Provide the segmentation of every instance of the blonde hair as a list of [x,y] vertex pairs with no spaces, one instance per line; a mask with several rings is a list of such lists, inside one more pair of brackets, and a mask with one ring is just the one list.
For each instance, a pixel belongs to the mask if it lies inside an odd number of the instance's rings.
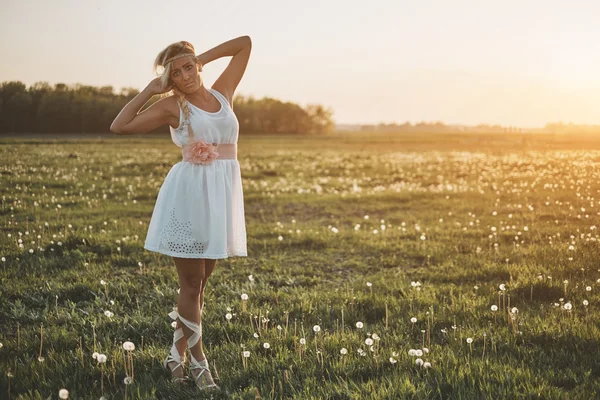
[[165,63],[170,58],[182,54],[188,54],[194,57],[195,62],[200,65],[200,72],[202,69],[202,65],[196,58],[195,50],[193,45],[186,41],[180,41],[171,44],[161,51],[157,56],[154,62],[154,70],[157,75],[161,76],[161,80],[164,86],[173,84],[172,90],[161,95],[164,97],[171,95],[170,92],[177,96],[177,101],[184,114],[184,118],[188,128],[188,136],[191,141],[193,134],[190,122],[190,110],[187,102],[185,99],[185,94],[176,87],[171,80],[172,62]]

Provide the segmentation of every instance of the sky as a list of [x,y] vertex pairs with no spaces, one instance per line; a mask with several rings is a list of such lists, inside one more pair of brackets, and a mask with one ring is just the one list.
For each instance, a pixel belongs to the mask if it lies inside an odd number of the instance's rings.
[[[384,0],[306,0],[302,1],[262,0],[195,1],[59,0],[48,1],[21,0],[0,2],[0,82],[18,80],[28,85],[38,81],[103,86],[144,88],[154,77],[152,66],[156,54],[171,43],[185,39],[193,44],[198,54],[238,36],[250,35],[253,45],[250,62],[235,94],[260,98],[266,96],[305,105],[321,104],[332,109],[335,122],[340,124],[439,121],[449,124],[498,124],[532,128],[559,121],[586,124],[600,124],[600,0],[506,0],[493,2],[477,0],[426,0],[416,1]],[[216,80],[231,58],[225,57],[207,64],[202,73],[208,87]]]

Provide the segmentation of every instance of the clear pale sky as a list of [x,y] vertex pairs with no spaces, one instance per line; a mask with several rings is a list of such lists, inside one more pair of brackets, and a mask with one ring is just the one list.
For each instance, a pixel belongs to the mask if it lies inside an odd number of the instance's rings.
[[[253,39],[253,50],[247,71],[236,93],[258,97],[268,96],[301,104],[318,103],[333,108],[336,123],[360,123],[437,121],[467,124],[484,123],[534,127],[557,121],[600,125],[600,0],[505,0],[501,1],[457,0],[386,1],[322,0],[287,1],[277,0],[179,1],[51,0],[2,1],[0,8],[0,53],[2,57],[0,81],[19,80],[29,85],[37,81],[90,84],[96,86],[112,85],[116,90],[127,85],[141,89],[153,78],[152,64],[156,54],[170,43],[180,40],[190,41],[199,53],[237,36],[248,35]],[[229,57],[207,64],[202,76],[210,86],[227,64]]]

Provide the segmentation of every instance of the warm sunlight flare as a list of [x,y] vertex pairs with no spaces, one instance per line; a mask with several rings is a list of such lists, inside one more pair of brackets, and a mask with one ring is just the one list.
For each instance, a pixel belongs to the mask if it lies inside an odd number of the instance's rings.
[[4,61],[0,67],[0,399],[9,399],[280,399],[596,399],[600,390],[598,351],[600,308],[600,73],[600,0],[559,0],[299,1],[135,1],[17,0],[0,4],[0,50]]
[[[4,63],[0,68],[1,81],[18,80],[28,85],[38,81],[102,86],[143,88],[152,75],[151,67],[155,53],[170,42],[188,40],[200,51],[237,35],[250,34],[255,42],[253,63],[249,65],[246,79],[240,84],[239,95],[265,96],[301,104],[321,104],[332,109],[336,124],[414,123],[440,121],[446,124],[497,124],[527,128],[541,127],[550,122],[600,124],[597,106],[600,102],[600,57],[594,39],[600,37],[600,3],[591,1],[549,2],[540,0],[491,2],[457,1],[404,2],[377,0],[359,4],[339,0],[323,2],[312,0],[292,4],[271,0],[258,2],[232,1],[225,6],[217,2],[190,2],[174,13],[169,2],[153,0],[142,3],[132,1],[91,3],[61,0],[48,3],[27,0],[16,2],[3,2],[0,8],[1,53],[19,62]],[[228,61],[223,58],[206,67],[206,82],[213,82]]]

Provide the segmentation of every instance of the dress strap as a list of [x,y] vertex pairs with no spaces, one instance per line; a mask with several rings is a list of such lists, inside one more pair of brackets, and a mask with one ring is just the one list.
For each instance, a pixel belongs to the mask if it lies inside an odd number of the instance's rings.
[[215,89],[214,88],[210,88],[211,92],[215,95],[222,104],[223,106],[227,108],[231,108],[229,102],[225,96]]

